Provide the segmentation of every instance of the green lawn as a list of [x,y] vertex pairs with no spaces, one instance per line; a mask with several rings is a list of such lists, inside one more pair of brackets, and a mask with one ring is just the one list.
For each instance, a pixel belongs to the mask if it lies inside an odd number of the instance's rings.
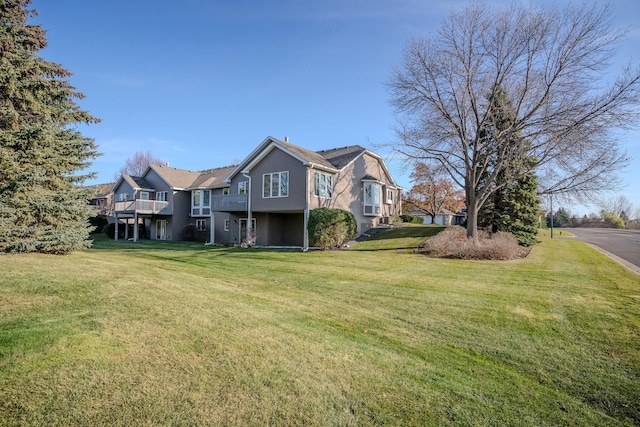
[[640,425],[640,278],[586,245],[570,239],[544,239],[524,261],[490,262],[431,259],[411,252],[424,236],[434,234],[438,227],[420,226],[396,229],[346,251],[308,252],[221,248],[185,243],[116,243],[99,240],[93,249],[66,256],[0,255],[0,425],[463,425],[528,426],[537,425]]

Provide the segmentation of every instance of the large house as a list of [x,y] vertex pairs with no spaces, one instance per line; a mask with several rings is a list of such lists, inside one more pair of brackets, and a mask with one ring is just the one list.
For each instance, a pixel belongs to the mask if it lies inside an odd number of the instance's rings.
[[308,248],[307,221],[311,210],[320,207],[340,208],[354,213],[360,234],[401,214],[401,188],[395,183],[382,158],[369,150],[356,145],[315,152],[269,136],[239,164],[200,172],[194,172],[157,165],[150,165],[141,177],[123,175],[114,186],[114,211],[116,218],[116,238],[124,227],[124,237],[138,240],[143,229],[149,239],[168,240],[194,239],[215,244],[248,244],[262,246],[294,246]]

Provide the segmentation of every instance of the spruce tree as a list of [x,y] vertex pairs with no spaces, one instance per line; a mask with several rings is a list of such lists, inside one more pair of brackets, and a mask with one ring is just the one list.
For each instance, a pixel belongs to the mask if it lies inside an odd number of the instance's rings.
[[[500,231],[504,231],[509,232],[515,235],[520,245],[527,246],[532,246],[538,242],[537,237],[539,225],[539,206],[540,202],[537,194],[538,186],[538,180],[536,175],[532,171],[522,175],[505,186],[505,196],[500,200],[496,210],[496,215],[494,219],[495,228]],[[529,157],[524,160],[532,163],[535,161]]]
[[88,195],[81,185],[94,175],[83,172],[98,154],[92,140],[83,136],[76,127],[81,124],[95,123],[100,121],[78,107],[75,101],[84,97],[68,81],[70,73],[58,64],[44,60],[37,53],[46,46],[45,31],[39,26],[26,23],[37,12],[28,9],[32,0],[0,0],[0,250],[8,252],[38,252],[62,254],[89,246],[89,217],[91,212],[87,204]]
[[[515,235],[521,245],[530,246],[537,242],[539,203],[537,195],[538,180],[534,172],[536,164],[534,159],[526,156],[529,145],[514,128],[516,117],[515,109],[503,89],[497,86],[490,100],[492,116],[488,126],[481,131],[481,142],[501,146],[494,156],[486,161],[487,166],[480,182],[492,182],[493,187],[491,196],[478,211],[478,225],[489,229],[493,232],[502,231],[509,232]],[[493,180],[486,179],[493,173],[495,169],[499,169]]]

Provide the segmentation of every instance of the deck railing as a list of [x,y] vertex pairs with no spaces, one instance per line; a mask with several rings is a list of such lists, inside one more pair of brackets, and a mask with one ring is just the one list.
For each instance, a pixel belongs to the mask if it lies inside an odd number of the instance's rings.
[[115,211],[118,213],[127,213],[150,214],[159,214],[168,215],[172,214],[172,205],[166,201],[146,200],[139,199],[135,200],[115,202]]
[[246,211],[247,209],[247,194],[240,194],[238,195],[216,195],[212,197],[212,209],[215,211],[229,212]]
[[199,216],[209,216],[212,211],[217,212],[239,212],[247,210],[247,194],[241,194],[239,195],[217,195],[211,196],[210,202],[210,206],[191,206],[191,215],[196,217]]

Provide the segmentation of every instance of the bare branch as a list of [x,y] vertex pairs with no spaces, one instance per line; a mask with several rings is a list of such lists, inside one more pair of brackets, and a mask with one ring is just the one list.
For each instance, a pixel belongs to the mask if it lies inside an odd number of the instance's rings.
[[[609,68],[619,42],[625,37],[625,32],[613,29],[610,6],[591,5],[569,6],[562,10],[513,5],[497,12],[485,4],[473,4],[458,13],[453,13],[438,32],[428,39],[411,39],[403,53],[403,60],[388,83],[392,104],[399,120],[397,152],[412,159],[435,160],[444,166],[453,180],[465,189],[470,219],[496,188],[490,185],[503,167],[518,156],[530,157],[540,179],[540,194],[555,194],[584,199],[618,184],[617,174],[627,163],[622,147],[613,134],[614,129],[629,129],[640,120],[640,69],[629,66],[613,81],[603,81],[602,76]],[[485,129],[491,128],[493,118],[500,113],[492,102],[499,90],[504,90],[515,113],[508,127],[496,131],[491,141],[480,137]],[[523,140],[522,144],[505,143],[516,139]],[[531,169],[522,168],[521,174],[532,173]]]

